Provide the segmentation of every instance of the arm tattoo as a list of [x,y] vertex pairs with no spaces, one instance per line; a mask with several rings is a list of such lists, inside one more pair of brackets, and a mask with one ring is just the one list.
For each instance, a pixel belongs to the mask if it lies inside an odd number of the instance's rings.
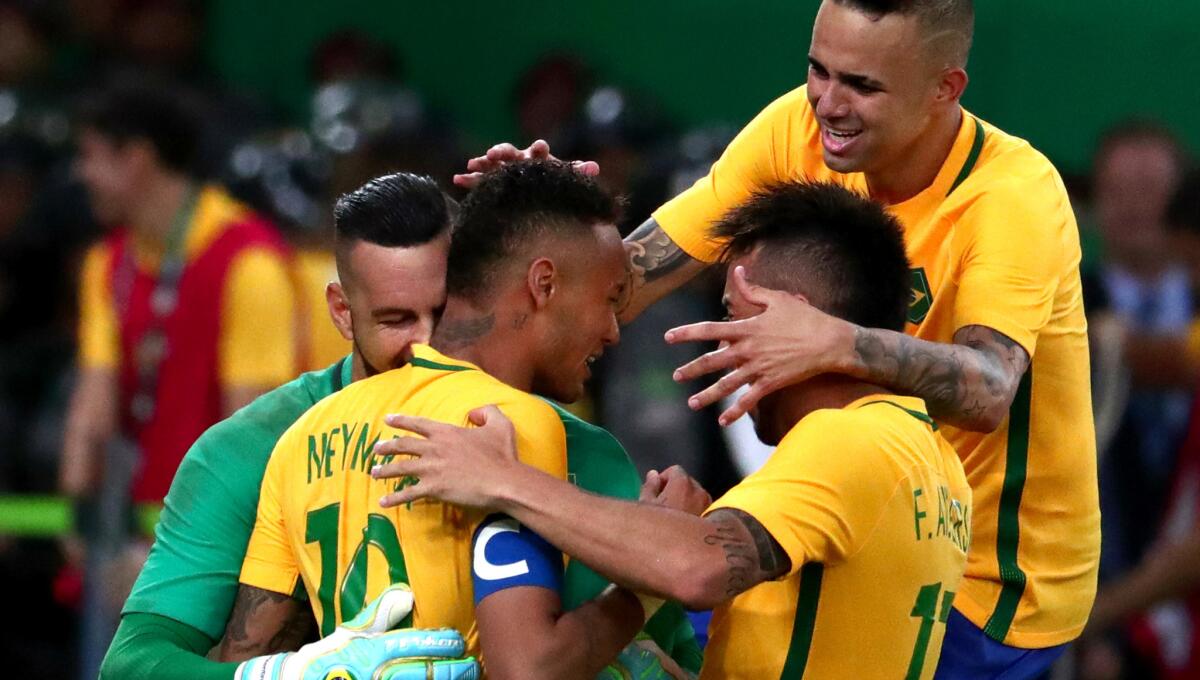
[[482,317],[470,319],[443,319],[435,329],[432,342],[441,349],[450,351],[471,345],[492,330],[495,324],[495,317],[494,313]]
[[244,585],[240,585],[226,630],[220,645],[220,658],[225,661],[244,660],[253,656],[294,650],[316,634],[315,623],[306,606],[287,595]]
[[791,560],[781,546],[755,518],[742,510],[723,508],[712,512],[705,519],[711,526],[711,531],[705,538],[706,544],[719,546],[724,550],[727,566],[726,597],[731,598],[765,581],[774,580],[791,570]]
[[855,353],[869,381],[925,399],[932,416],[943,419],[953,424],[966,425],[984,416],[1007,411],[1021,376],[1029,366],[1029,356],[1018,343],[991,328],[974,325],[962,328],[954,335],[954,344],[927,342],[897,333],[859,328],[855,331]]
[[691,259],[662,229],[651,217],[625,239],[626,249],[629,255],[630,275],[634,288],[661,278],[680,268]]

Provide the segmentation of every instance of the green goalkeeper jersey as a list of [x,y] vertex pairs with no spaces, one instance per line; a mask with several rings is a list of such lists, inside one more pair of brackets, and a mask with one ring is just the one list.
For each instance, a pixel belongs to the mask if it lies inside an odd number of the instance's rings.
[[[308,373],[262,396],[203,434],[186,453],[166,498],[148,559],[124,607],[123,614],[150,614],[165,617],[196,629],[215,642],[222,636],[238,588],[239,574],[256,515],[260,489],[268,459],[279,437],[310,407],[351,382],[351,361],[348,357],[323,370]],[[574,483],[591,493],[636,500],[640,487],[639,475],[621,445],[605,431],[563,412],[568,438],[604,442],[568,459],[568,474]],[[697,672],[701,656],[693,631],[681,607],[668,604],[648,624],[645,631],[683,667]],[[564,578],[563,607],[574,608],[599,594],[609,582],[580,563],[571,561]]]

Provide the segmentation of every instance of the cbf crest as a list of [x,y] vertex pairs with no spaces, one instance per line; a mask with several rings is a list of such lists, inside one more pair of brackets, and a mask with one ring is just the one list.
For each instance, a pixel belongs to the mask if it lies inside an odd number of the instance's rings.
[[907,321],[912,324],[919,324],[924,321],[932,305],[932,295],[927,275],[923,267],[910,269],[911,279],[910,299],[907,316]]

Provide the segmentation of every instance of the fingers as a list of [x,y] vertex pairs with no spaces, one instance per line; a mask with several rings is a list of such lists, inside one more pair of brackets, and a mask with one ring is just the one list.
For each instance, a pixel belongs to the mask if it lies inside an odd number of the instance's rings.
[[424,499],[430,496],[431,491],[429,486],[418,483],[406,487],[397,492],[385,495],[379,501],[380,506],[384,508],[391,508]]
[[746,368],[739,368],[727,374],[705,389],[689,398],[688,405],[692,410],[699,410],[719,402],[723,399],[734,394],[738,389],[754,380],[752,375]]
[[594,161],[577,161],[572,161],[572,166],[574,170],[586,176],[593,177],[600,175],[600,167],[598,163]]
[[390,414],[385,417],[385,423],[394,428],[408,431],[426,438],[433,436],[435,432],[444,431],[452,426],[430,419],[402,414]]
[[480,427],[485,427],[507,429],[515,432],[511,421],[496,405],[492,404],[473,410],[469,415],[469,420],[474,424]]
[[[527,160],[531,158],[530,150],[523,150],[519,149],[513,144],[505,142],[505,143],[496,144],[487,151],[485,157],[497,167],[501,164],[511,162],[522,160]],[[547,156],[549,150],[547,144],[545,150]],[[544,140],[538,140],[544,144]]]
[[740,265],[735,268],[733,279],[735,288],[740,296],[751,303],[760,306],[765,306],[770,302],[769,289],[768,289],[749,283],[746,277],[746,272],[745,267]]
[[376,465],[370,471],[371,477],[375,479],[389,479],[402,478],[410,476],[419,478],[425,467],[419,460],[410,458],[397,460],[387,463]]
[[732,349],[728,345],[703,355],[676,369],[672,378],[677,382],[686,382],[714,372],[732,369],[737,366],[737,360]]
[[770,391],[763,386],[752,384],[750,389],[742,395],[728,408],[722,413],[718,420],[719,423],[722,427],[726,427],[742,417],[757,405],[758,401],[766,394]]
[[639,501],[644,502],[653,501],[662,491],[665,482],[656,470],[650,470],[647,474],[639,494]]
[[453,183],[458,186],[468,189],[473,189],[483,177],[483,172],[470,172],[472,173],[458,174],[453,175]]
[[699,341],[729,341],[736,340],[746,335],[746,321],[724,321],[718,322],[710,321],[692,324],[674,328],[668,331],[664,336],[666,341],[671,344]]
[[538,159],[551,158],[549,144],[543,139],[537,139],[527,149],[527,158]]

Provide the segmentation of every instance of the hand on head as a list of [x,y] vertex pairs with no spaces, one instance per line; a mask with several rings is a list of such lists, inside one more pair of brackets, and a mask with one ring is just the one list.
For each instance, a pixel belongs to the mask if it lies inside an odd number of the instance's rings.
[[[484,174],[507,163],[533,159],[554,159],[548,143],[544,140],[539,139],[523,150],[510,143],[500,143],[490,148],[484,155],[470,159],[467,164],[467,173],[457,174],[453,177],[454,184],[469,189],[477,184]],[[593,161],[573,161],[572,165],[576,171],[588,176],[595,176],[599,174],[599,165]]]
[[847,345],[847,332],[852,330],[848,323],[824,313],[793,295],[748,283],[744,267],[737,267],[731,276],[735,292],[752,305],[762,308],[761,314],[728,322],[704,322],[671,329],[665,336],[667,342],[717,341],[719,348],[692,361],[676,370],[674,377],[677,382],[685,382],[717,371],[730,371],[714,384],[689,398],[689,407],[699,410],[733,394],[745,384],[750,389],[720,415],[720,423],[725,427],[743,416],[767,394],[832,369],[834,360]]

